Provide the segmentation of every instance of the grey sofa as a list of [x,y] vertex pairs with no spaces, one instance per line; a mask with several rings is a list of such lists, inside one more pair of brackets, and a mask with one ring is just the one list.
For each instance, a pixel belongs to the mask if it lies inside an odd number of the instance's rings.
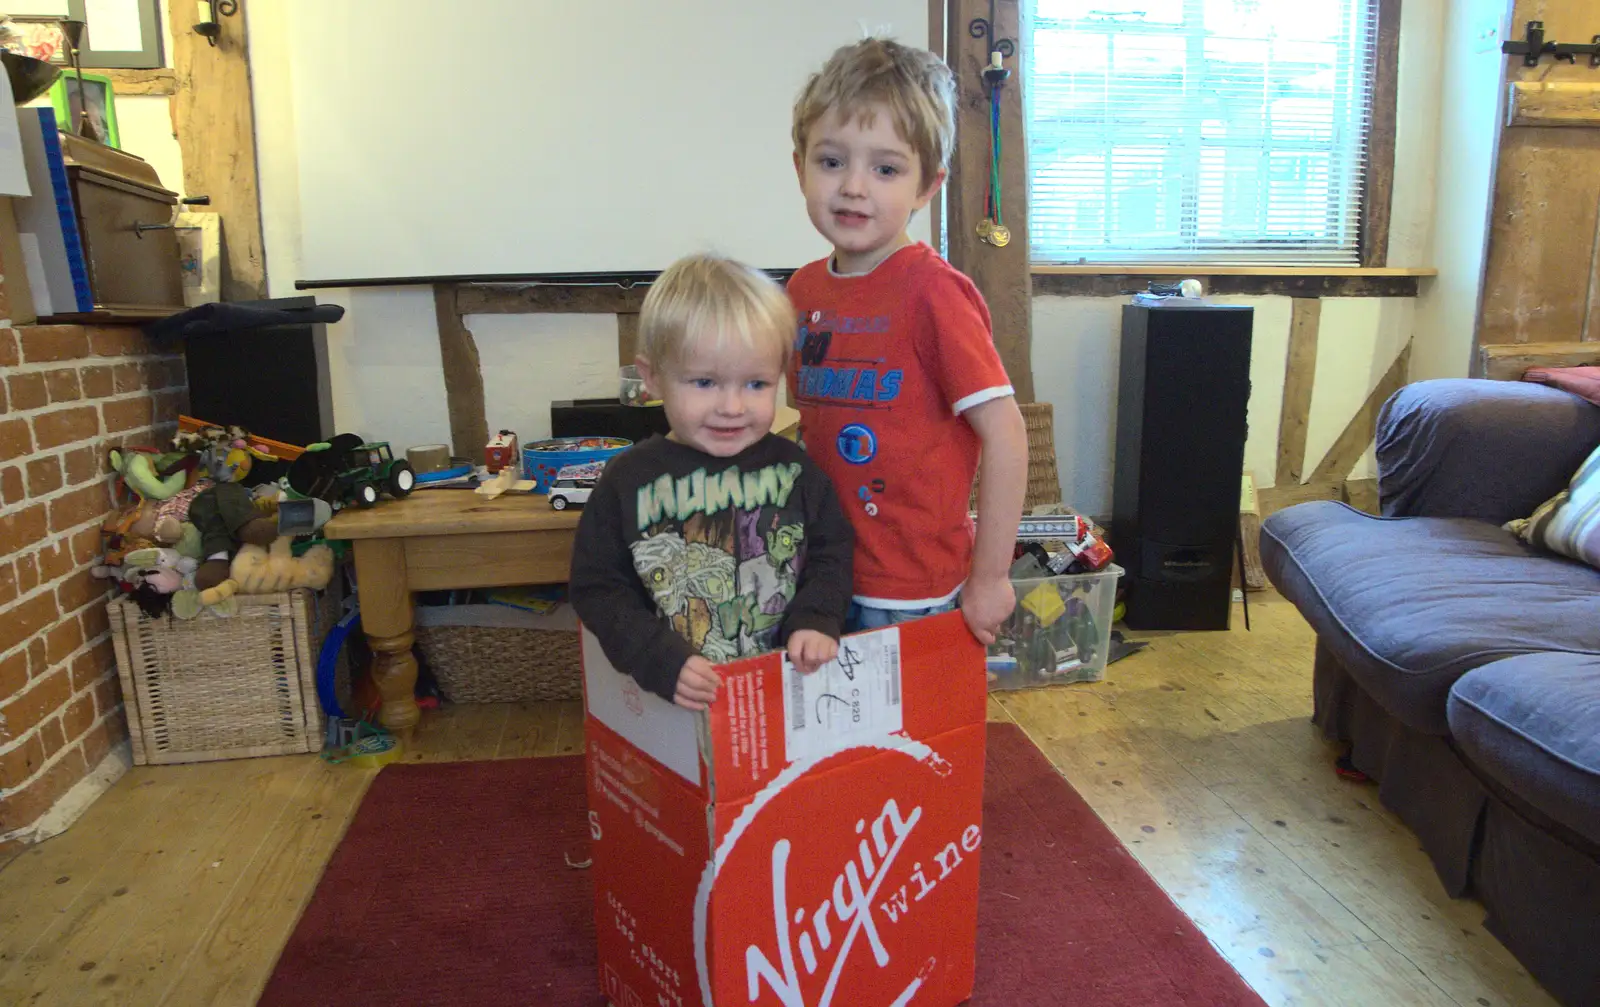
[[1600,440],[1600,408],[1562,391],[1519,382],[1435,379],[1406,386],[1385,403],[1377,436],[1381,518],[1332,502],[1306,503],[1277,512],[1262,524],[1262,559],[1272,583],[1302,612],[1317,633],[1314,667],[1314,720],[1328,738],[1349,744],[1354,765],[1378,782],[1380,799],[1416,832],[1450,895],[1481,899],[1488,926],[1551,993],[1568,1005],[1600,1005],[1600,570],[1531,549],[1499,527],[1558,492]]

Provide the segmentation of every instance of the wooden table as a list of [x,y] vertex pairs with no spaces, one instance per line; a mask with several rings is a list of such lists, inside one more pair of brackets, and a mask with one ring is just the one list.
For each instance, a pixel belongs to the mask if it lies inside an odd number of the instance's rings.
[[370,509],[346,508],[324,527],[325,537],[353,542],[363,630],[374,653],[374,680],[382,698],[380,721],[389,730],[407,734],[421,717],[414,695],[418,667],[413,653],[413,591],[456,589],[567,582],[578,511],[554,512],[543,495],[515,493],[489,500],[467,489],[422,489],[403,500],[385,500]]

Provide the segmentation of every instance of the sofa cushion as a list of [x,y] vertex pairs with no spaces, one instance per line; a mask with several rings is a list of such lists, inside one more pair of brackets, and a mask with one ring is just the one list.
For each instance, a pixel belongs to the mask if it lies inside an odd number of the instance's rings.
[[1532,545],[1600,567],[1600,447],[1596,447],[1573,476],[1567,488],[1544,503],[1529,518],[1509,521],[1504,527]]
[[1448,723],[1458,745],[1471,762],[1522,801],[1589,840],[1600,843],[1600,659],[1583,655],[1549,653],[1523,656],[1495,662],[1466,673],[1454,686],[1448,698]]
[[1297,607],[1361,687],[1394,716],[1415,729],[1438,735],[1449,734],[1445,698],[1457,678],[1472,668],[1518,654],[1554,651],[1600,654],[1600,570],[1534,550],[1513,535],[1487,522],[1460,518],[1376,518],[1329,500],[1293,506],[1271,516],[1263,523],[1261,549],[1264,566],[1273,583]]

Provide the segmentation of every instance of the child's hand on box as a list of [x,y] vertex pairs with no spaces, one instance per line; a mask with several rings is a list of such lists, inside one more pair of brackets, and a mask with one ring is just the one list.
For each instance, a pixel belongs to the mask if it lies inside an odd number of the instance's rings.
[[789,658],[801,673],[809,674],[814,672],[837,656],[839,647],[838,640],[818,631],[807,629],[800,629],[793,632],[788,638],[787,651]]
[[1015,609],[1015,592],[1007,577],[980,579],[973,578],[962,588],[961,609],[966,622],[973,635],[986,646],[993,643],[999,630]]
[[676,705],[695,711],[705,710],[710,703],[714,702],[722,680],[706,657],[696,654],[688,658],[679,673],[674,698]]

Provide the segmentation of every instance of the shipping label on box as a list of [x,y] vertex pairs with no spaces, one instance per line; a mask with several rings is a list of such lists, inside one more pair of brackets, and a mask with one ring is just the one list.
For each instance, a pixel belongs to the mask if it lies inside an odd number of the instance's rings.
[[986,705],[984,654],[957,612],[843,639],[839,659],[813,675],[800,675],[777,653],[721,666],[723,692],[708,713],[688,712],[644,691],[609,665],[594,638],[584,632],[586,751],[601,986],[615,1007],[705,1007],[754,1004],[781,1007],[954,1006],[971,994],[976,923]]

